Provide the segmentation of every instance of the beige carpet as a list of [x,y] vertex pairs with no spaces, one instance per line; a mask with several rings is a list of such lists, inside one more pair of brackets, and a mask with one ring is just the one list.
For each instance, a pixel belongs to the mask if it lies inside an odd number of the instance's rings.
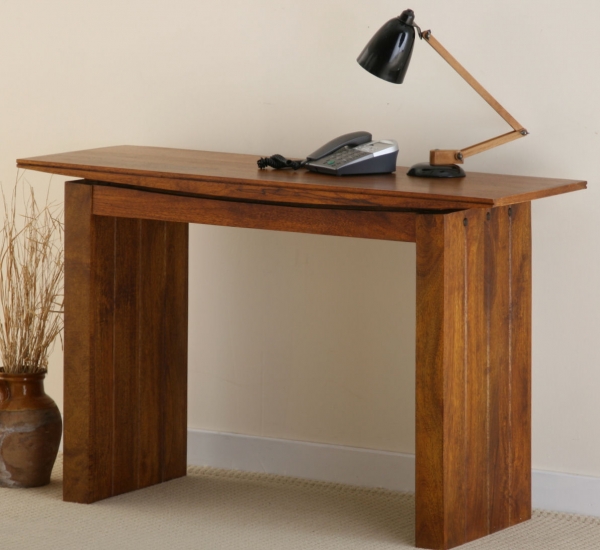
[[[61,499],[61,464],[57,462],[52,483],[44,488],[23,490],[15,489],[0,489],[0,550],[43,550],[150,549],[172,550],[219,549],[301,550],[320,549],[400,550],[414,547],[414,498],[410,495],[384,490],[373,490],[322,482],[313,482],[284,477],[195,467],[190,467],[188,477],[90,505],[65,504]],[[507,550],[600,549],[600,519],[548,512],[536,511],[533,520],[462,547],[466,550],[482,549]]]

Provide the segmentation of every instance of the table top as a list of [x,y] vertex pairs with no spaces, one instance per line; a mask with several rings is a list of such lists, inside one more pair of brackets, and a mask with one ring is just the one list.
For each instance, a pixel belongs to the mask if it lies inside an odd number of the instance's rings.
[[407,168],[399,167],[394,174],[339,177],[316,173],[302,169],[295,171],[266,169],[261,171],[256,164],[258,156],[250,155],[140,146],[116,146],[63,153],[17,160],[17,166],[21,168],[82,178],[89,180],[153,191],[230,200],[339,208],[428,211],[433,210],[448,211],[509,205],[586,188],[586,181],[516,176],[468,172],[466,178],[450,179],[416,178],[406,175]]

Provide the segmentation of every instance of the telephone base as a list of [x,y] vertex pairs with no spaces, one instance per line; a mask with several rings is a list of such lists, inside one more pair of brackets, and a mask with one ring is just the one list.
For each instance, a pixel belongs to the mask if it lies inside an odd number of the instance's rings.
[[436,178],[457,178],[464,177],[467,175],[459,165],[433,165],[423,162],[425,163],[419,163],[412,166],[407,173],[407,175],[415,177]]

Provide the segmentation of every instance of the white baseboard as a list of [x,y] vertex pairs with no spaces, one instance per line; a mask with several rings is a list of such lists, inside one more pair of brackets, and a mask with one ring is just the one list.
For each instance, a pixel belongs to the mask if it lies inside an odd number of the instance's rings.
[[198,430],[188,429],[188,464],[209,466],[227,469],[283,475],[308,479],[341,483],[367,487],[380,487],[395,490],[415,492],[414,455],[333,445]]
[[[378,487],[394,490],[415,492],[415,455],[333,445],[188,429],[188,463],[195,465],[282,475],[368,487]],[[532,476],[533,508],[596,516],[600,516],[600,478],[534,470]]]
[[595,516],[600,516],[600,478],[596,477],[576,475],[556,472],[533,470],[532,475],[532,487],[533,507],[541,509]]

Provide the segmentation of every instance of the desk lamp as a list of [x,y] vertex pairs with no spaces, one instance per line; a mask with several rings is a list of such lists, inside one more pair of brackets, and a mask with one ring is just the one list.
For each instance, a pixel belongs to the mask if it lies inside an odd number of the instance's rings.
[[458,164],[463,164],[465,158],[527,135],[528,131],[512,117],[433,36],[430,30],[422,31],[414,21],[414,12],[408,8],[399,16],[387,22],[372,38],[357,59],[358,63],[366,70],[377,77],[392,83],[401,84],[404,79],[411,57],[415,39],[415,27],[420,38],[425,40],[497,113],[512,127],[513,131],[474,145],[458,150],[430,150],[430,163],[418,163],[409,170],[408,175],[420,177],[447,178],[464,177],[466,174]]

